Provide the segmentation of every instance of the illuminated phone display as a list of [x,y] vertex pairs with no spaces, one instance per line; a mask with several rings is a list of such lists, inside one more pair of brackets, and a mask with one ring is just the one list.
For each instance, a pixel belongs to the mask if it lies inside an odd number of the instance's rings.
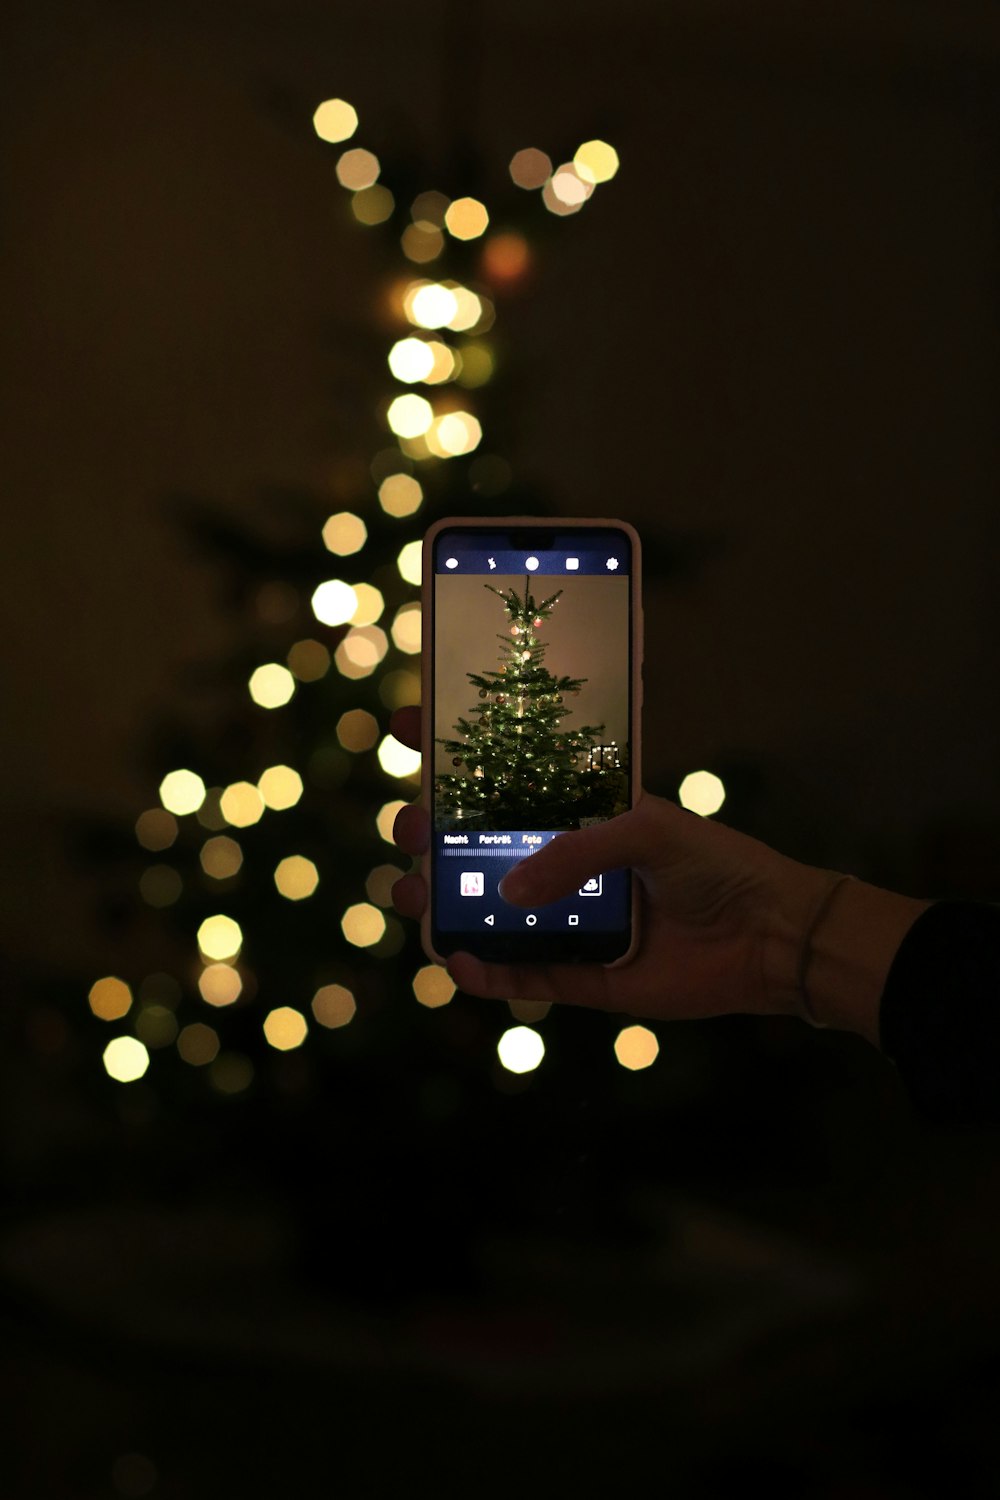
[[528,856],[557,834],[616,816],[632,806],[634,783],[634,651],[637,585],[634,533],[628,528],[563,524],[492,529],[487,525],[439,529],[431,544],[432,631],[431,656],[432,765],[424,768],[432,815],[431,883],[434,950],[441,955],[465,946],[485,957],[530,957],[539,961],[584,959],[609,961],[627,951],[631,940],[631,879],[627,870],[598,874],[570,897],[533,912],[509,906],[498,894],[497,885],[514,862]]

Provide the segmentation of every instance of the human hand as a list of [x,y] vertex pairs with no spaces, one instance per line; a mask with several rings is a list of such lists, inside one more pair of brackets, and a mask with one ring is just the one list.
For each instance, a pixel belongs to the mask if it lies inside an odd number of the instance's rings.
[[[813,915],[830,889],[830,872],[799,864],[752,838],[645,793],[633,810],[598,825],[562,834],[519,863],[500,883],[501,897],[519,907],[539,907],[574,893],[592,874],[630,867],[639,879],[639,950],[622,966],[547,964],[490,964],[468,953],[456,953],[448,960],[448,972],[464,992],[486,998],[526,998],[582,1005],[661,1019],[706,1017],[733,1012],[804,1014],[798,980],[801,948]],[[413,804],[401,810],[394,827],[394,839],[404,852],[418,856],[427,850],[430,826],[426,810]],[[392,892],[399,914],[419,919],[428,901],[425,881],[413,873],[402,877]],[[392,734],[415,749],[420,745],[420,709],[407,708],[393,715]]]

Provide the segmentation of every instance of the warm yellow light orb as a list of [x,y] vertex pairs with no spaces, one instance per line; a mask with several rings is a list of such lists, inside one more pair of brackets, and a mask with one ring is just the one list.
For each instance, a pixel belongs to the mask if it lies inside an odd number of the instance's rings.
[[190,770],[180,769],[169,773],[160,784],[159,793],[164,808],[169,812],[178,816],[196,812],[205,799],[206,789],[202,778]]
[[341,920],[341,926],[345,937],[353,946],[368,947],[378,942],[385,932],[386,922],[382,912],[372,904],[366,902],[354,904],[346,910]]
[[311,599],[311,606],[314,614],[321,623],[332,626],[343,624],[350,620],[357,607],[357,595],[355,589],[341,580],[335,579],[322,582],[314,592]]
[[418,539],[406,544],[400,551],[397,558],[397,566],[400,574],[404,581],[412,585],[419,585],[421,581],[422,551],[422,542]]
[[372,748],[377,741],[379,730],[378,721],[366,710],[356,709],[345,712],[338,721],[336,728],[337,737],[344,748],[354,753],[360,753]]
[[287,659],[288,666],[298,680],[308,682],[320,680],[329,670],[331,658],[328,648],[324,644],[313,639],[306,639],[297,642],[290,648]]
[[552,173],[552,160],[546,153],[536,148],[524,148],[515,153],[509,164],[510,175],[515,185],[526,190],[542,188]]
[[221,812],[227,823],[235,827],[248,827],[258,823],[263,813],[265,804],[260,792],[254,784],[246,781],[231,784],[222,792],[220,803]]
[[319,988],[312,999],[311,1006],[315,1019],[323,1026],[330,1029],[338,1029],[348,1024],[356,1013],[357,1006],[353,995],[350,990],[340,984],[329,984]]
[[463,357],[442,341],[430,341],[427,346],[432,354],[432,365],[424,383],[438,385],[451,379],[462,369]]
[[151,1049],[169,1046],[175,1041],[178,1031],[177,1021],[172,1011],[164,1005],[152,1004],[143,1007],[136,1018],[135,1025],[136,1034],[141,1042]]
[[572,209],[580,207],[593,193],[593,183],[583,178],[572,163],[564,163],[554,172],[551,182],[552,194],[564,205]]
[[384,657],[388,649],[388,638],[377,625],[351,630],[338,646],[335,655],[336,665],[341,674],[350,679],[359,679],[370,675]]
[[239,997],[243,989],[242,979],[237,970],[230,965],[223,963],[211,963],[203,969],[198,981],[199,990],[206,1003],[219,1009],[234,1003]]
[[380,765],[387,774],[400,778],[415,774],[420,770],[421,762],[420,752],[410,749],[391,735],[386,735],[379,746],[377,754]]
[[142,847],[155,852],[168,848],[175,842],[178,834],[178,825],[173,814],[162,808],[153,808],[142,813],[137,820],[135,827],[137,840]]
[[423,491],[418,481],[404,472],[390,475],[382,481],[378,491],[379,502],[386,514],[399,519],[415,513],[423,502]]
[[659,1053],[659,1043],[654,1033],[646,1027],[639,1025],[632,1025],[621,1029],[614,1044],[615,1055],[620,1065],[632,1071],[642,1070],[652,1065]]
[[413,979],[412,986],[415,997],[420,1004],[428,1008],[439,1008],[449,1003],[456,991],[456,985],[443,967],[430,963],[418,970]]
[[335,169],[338,180],[342,186],[356,192],[369,188],[377,181],[380,173],[380,162],[375,154],[363,148],[356,147],[345,151],[338,160]]
[[493,306],[469,289],[458,285],[449,288],[455,300],[455,311],[446,326],[451,330],[457,332],[465,332],[483,323],[485,308]]
[[387,420],[390,428],[397,436],[405,438],[415,438],[426,432],[432,423],[434,415],[432,406],[424,397],[411,393],[397,397],[390,403],[387,413]]
[[381,907],[386,908],[392,906],[392,888],[405,872],[400,867],[390,864],[383,864],[374,868],[366,878],[365,890],[369,900]]
[[330,143],[338,143],[351,137],[358,127],[358,115],[353,106],[343,99],[334,98],[322,102],[315,111],[313,117],[314,130],[319,138]]
[[344,511],[330,516],[323,527],[322,537],[327,550],[341,556],[351,555],[361,550],[367,539],[367,529],[362,518],[351,512]]
[[450,325],[458,310],[458,302],[453,290],[439,283],[424,283],[417,288],[403,300],[409,319],[415,325],[429,329],[437,329]]
[[456,456],[473,451],[480,443],[482,436],[482,428],[477,418],[470,413],[462,411],[446,413],[433,426],[433,446],[444,456]]
[[243,938],[242,930],[236,921],[225,915],[215,915],[204,920],[198,929],[197,940],[200,951],[206,959],[219,962],[235,959],[239,954]]
[[536,1069],[542,1060],[545,1050],[543,1039],[538,1032],[524,1025],[511,1028],[504,1032],[498,1043],[497,1050],[499,1058],[504,1068],[515,1074],[522,1074]]
[[280,708],[290,700],[296,689],[295,679],[286,666],[278,663],[268,663],[256,668],[249,681],[249,691],[253,700],[258,706],[268,709]]
[[299,855],[290,855],[280,861],[274,872],[274,881],[279,893],[287,899],[293,901],[304,900],[314,893],[319,883],[319,875],[316,865],[309,858]]
[[405,256],[411,261],[417,264],[425,264],[437,258],[444,248],[444,237],[439,227],[422,220],[407,226],[401,237],[401,245]]
[[350,623],[357,627],[366,627],[374,624],[381,616],[384,610],[384,598],[379,589],[367,583],[362,583],[355,586],[354,592],[357,602],[354,610],[350,617]]
[[355,192],[351,201],[351,211],[360,224],[373,225],[383,223],[391,217],[395,206],[395,200],[390,190],[379,183]]
[[129,984],[116,976],[107,976],[96,981],[89,991],[88,999],[92,1013],[101,1020],[110,1021],[121,1019],[131,1009],[133,998]]
[[441,228],[450,200],[444,193],[436,190],[428,190],[417,195],[411,206],[411,217],[414,223],[425,223],[433,227]]
[[719,810],[723,803],[726,795],[724,785],[720,778],[707,770],[701,770],[687,774],[681,783],[678,794],[680,805],[686,809],[704,816],[710,816]]
[[400,798],[383,804],[376,817],[376,826],[381,837],[386,843],[394,844],[393,829],[396,818],[401,809],[409,804]]
[[210,1064],[218,1054],[220,1045],[218,1034],[212,1027],[200,1022],[195,1022],[184,1027],[177,1038],[177,1049],[183,1060],[192,1066],[200,1067]]
[[286,810],[297,804],[302,797],[304,788],[302,779],[298,772],[286,765],[279,764],[270,767],[263,772],[258,781],[258,790],[266,807],[275,811]]
[[391,634],[394,643],[399,650],[407,654],[419,654],[421,647],[421,609],[418,603],[402,605],[394,617],[391,627]]
[[489,214],[484,204],[472,197],[464,197],[455,200],[450,204],[445,214],[445,226],[454,238],[465,241],[482,236],[489,224]]
[[431,374],[434,366],[434,354],[429,342],[415,337],[408,337],[394,344],[388,355],[387,360],[391,372],[396,379],[409,384],[424,380]]
[[469,343],[462,349],[462,365],[457,377],[460,385],[467,388],[475,388],[487,383],[494,373],[494,356],[487,345],[479,343]]
[[200,850],[200,862],[205,873],[213,879],[222,880],[233,877],[239,871],[243,862],[243,855],[240,845],[233,839],[225,835],[218,835],[207,840]]
[[602,140],[595,139],[582,144],[573,157],[573,164],[580,177],[591,184],[597,184],[609,181],[616,175],[620,164],[618,155],[614,148]]
[[121,1036],[108,1043],[103,1053],[103,1063],[108,1074],[113,1080],[124,1083],[135,1081],[144,1075],[149,1065],[149,1053],[141,1041],[131,1036]]
[[281,1006],[270,1011],[263,1023],[263,1029],[266,1040],[275,1049],[281,1051],[294,1050],[303,1044],[308,1032],[308,1024],[304,1015],[299,1011],[289,1006]]

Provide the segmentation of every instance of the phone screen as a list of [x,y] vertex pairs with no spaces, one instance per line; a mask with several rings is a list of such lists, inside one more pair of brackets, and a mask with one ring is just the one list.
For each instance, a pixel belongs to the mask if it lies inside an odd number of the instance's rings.
[[631,941],[631,876],[624,870],[597,873],[571,896],[535,911],[512,907],[498,895],[499,882],[515,862],[529,856],[560,832],[577,829],[627,811],[633,800],[633,626],[638,582],[631,533],[623,528],[546,525],[501,530],[491,526],[443,528],[433,540],[430,561],[433,596],[432,684],[433,760],[431,771],[433,944],[442,956],[464,947],[486,958],[609,962],[627,952]]

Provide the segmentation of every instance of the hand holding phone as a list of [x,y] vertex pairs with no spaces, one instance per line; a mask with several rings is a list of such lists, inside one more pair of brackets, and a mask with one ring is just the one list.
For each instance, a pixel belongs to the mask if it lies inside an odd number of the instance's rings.
[[438,522],[425,538],[423,614],[423,800],[432,820],[425,873],[430,898],[423,931],[425,948],[436,960],[462,949],[491,961],[617,963],[635,951],[635,918],[631,873],[624,868],[589,870],[575,891],[522,912],[503,900],[498,887],[506,875],[562,832],[596,826],[631,809],[638,785],[641,630],[639,543],[634,529],[620,521],[455,518]]

